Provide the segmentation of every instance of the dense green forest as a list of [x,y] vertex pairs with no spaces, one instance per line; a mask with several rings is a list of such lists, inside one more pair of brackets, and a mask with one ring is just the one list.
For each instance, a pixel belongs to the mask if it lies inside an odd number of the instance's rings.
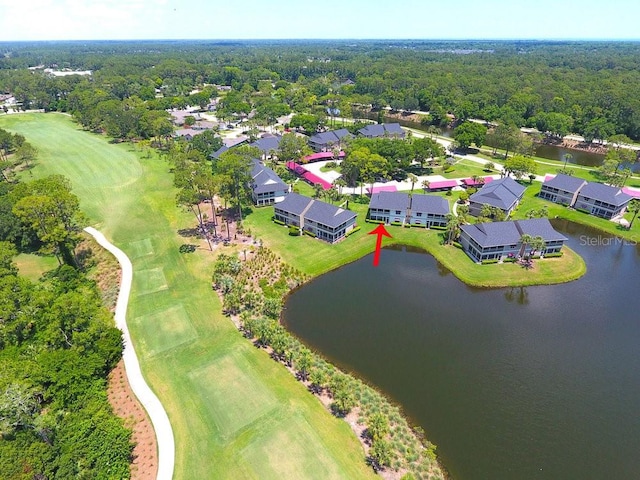
[[[86,278],[82,267],[88,264],[86,256],[82,260],[76,254],[81,216],[77,197],[71,193],[69,182],[62,176],[51,176],[29,182],[9,181],[5,173],[4,181],[0,183],[0,479],[128,479],[131,451],[130,432],[114,414],[107,400],[106,377],[121,357],[123,345],[120,331],[115,328],[112,314],[104,307],[96,283]],[[57,256],[60,266],[35,283],[20,276],[12,260],[18,251],[27,252],[39,251]],[[16,136],[9,136],[7,151],[12,152],[11,144],[16,141],[19,149],[28,144]]]
[[[103,128],[114,136],[150,138],[170,132],[164,109],[205,103],[216,94],[214,88],[189,95],[196,88],[209,84],[230,85],[234,89],[222,101],[218,112],[229,117],[254,110],[263,122],[290,111],[326,117],[326,107],[337,108],[343,116],[360,117],[364,106],[376,109],[387,106],[399,110],[429,111],[428,122],[439,124],[450,123],[452,114],[457,122],[473,117],[515,126],[528,126],[559,135],[575,131],[590,140],[621,134],[640,140],[639,46],[631,42],[485,42],[369,41],[261,42],[150,41],[146,42],[61,42],[0,44],[0,90],[13,93],[24,108],[40,108],[71,112],[88,128]],[[50,77],[41,70],[27,70],[38,65],[94,71],[93,77]]]

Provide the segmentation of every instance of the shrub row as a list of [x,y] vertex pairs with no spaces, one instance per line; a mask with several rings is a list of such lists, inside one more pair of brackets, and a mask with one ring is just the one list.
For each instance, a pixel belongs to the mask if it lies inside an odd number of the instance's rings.
[[355,233],[360,230],[361,230],[361,226],[357,226],[345,234],[345,237],[347,237]]
[[481,264],[485,265],[488,264],[495,264],[499,262],[499,260],[497,259],[486,259],[488,260],[483,260],[482,259]]
[[278,219],[274,217],[273,219],[274,223],[284,226],[285,224],[285,222]]

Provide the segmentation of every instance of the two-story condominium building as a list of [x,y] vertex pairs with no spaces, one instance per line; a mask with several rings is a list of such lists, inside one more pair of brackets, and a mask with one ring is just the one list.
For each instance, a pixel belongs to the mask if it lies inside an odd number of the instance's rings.
[[425,226],[429,228],[434,226],[439,227],[445,227],[447,223],[447,216],[450,212],[449,207],[449,202],[443,197],[435,195],[428,195],[414,194],[411,196],[410,211],[410,224]]
[[294,225],[320,239],[329,243],[334,243],[345,237],[347,233],[355,227],[356,213],[330,204],[294,193],[290,193],[283,201],[274,206],[274,215],[277,220],[283,222],[287,225]]
[[510,177],[505,177],[486,184],[479,190],[469,197],[470,204],[469,209],[471,215],[479,216],[483,205],[487,204],[500,209],[508,216],[516,207],[524,195],[526,188]]
[[380,138],[384,137],[405,139],[405,132],[398,123],[385,123],[381,124],[371,124],[357,131],[362,136],[369,138]]
[[628,204],[633,197],[619,188],[595,182],[588,182],[579,178],[562,174],[558,174],[553,178],[545,180],[538,197],[560,204],[582,210],[599,217],[610,219],[623,214]]
[[388,192],[382,191],[371,196],[369,207],[369,219],[389,223],[395,223],[417,225],[428,227],[435,226],[446,226],[449,209],[449,204],[447,200],[439,196],[416,194],[410,195],[400,192]]
[[279,176],[271,169],[261,164],[258,160],[254,160],[254,166],[251,173],[252,179],[251,183],[252,197],[255,205],[260,206],[270,205],[276,203],[281,202],[289,192],[289,186],[281,180]]
[[388,224],[393,223],[399,223],[404,224],[407,217],[407,213],[410,203],[409,194],[400,192],[389,192],[383,191],[371,195],[369,207],[369,220],[380,221]]
[[567,238],[555,230],[547,218],[538,218],[525,220],[483,223],[461,226],[460,241],[464,250],[471,258],[477,262],[496,259],[500,260],[509,257],[525,256],[531,252],[531,245],[522,246],[521,239],[525,233],[534,237],[540,236],[544,239],[545,245],[543,249],[537,252],[542,255],[560,252]]
[[623,192],[620,188],[598,183],[589,183],[581,188],[574,205],[575,209],[585,210],[593,215],[608,219],[610,219],[623,214],[628,204],[634,198]]
[[310,148],[316,152],[324,152],[332,150],[334,148],[338,148],[342,149],[344,147],[345,141],[354,137],[347,129],[339,129],[336,130],[318,133],[310,137],[308,141]]
[[562,174],[558,174],[553,178],[546,180],[542,185],[539,197],[565,206],[573,206],[577,199],[579,191],[587,184],[587,181],[573,176]]

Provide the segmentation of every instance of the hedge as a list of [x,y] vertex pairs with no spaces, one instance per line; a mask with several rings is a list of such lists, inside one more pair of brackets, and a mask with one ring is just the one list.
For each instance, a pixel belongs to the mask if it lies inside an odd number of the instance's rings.
[[304,234],[305,234],[311,237],[315,238],[317,235],[311,231],[307,230],[303,230]]
[[557,253],[553,253],[545,254],[544,257],[547,258],[556,258],[561,257],[563,256],[563,252],[555,252]]
[[300,234],[300,228],[296,226],[292,225],[289,225],[289,235],[292,236],[299,236]]
[[345,234],[345,237],[347,237],[353,234],[361,229],[361,226],[357,226]]
[[273,219],[274,223],[285,226],[285,222],[277,219],[274,217]]
[[402,226],[402,223],[400,222],[392,222],[391,225],[396,226]]
[[482,259],[481,264],[485,265],[488,264],[495,264],[499,262],[499,259],[488,259],[487,260],[483,260]]
[[444,231],[446,230],[446,226],[441,226],[433,225],[429,228],[436,230]]
[[383,224],[386,222],[382,221],[369,219],[368,218],[364,220],[366,221],[364,222],[368,223],[377,224]]

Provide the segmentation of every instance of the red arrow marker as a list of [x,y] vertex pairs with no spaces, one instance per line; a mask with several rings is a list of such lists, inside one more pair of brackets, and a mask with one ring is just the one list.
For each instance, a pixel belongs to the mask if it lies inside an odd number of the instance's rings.
[[376,244],[374,255],[373,265],[378,267],[379,262],[381,246],[382,242],[382,237],[385,236],[391,238],[392,237],[387,231],[383,224],[380,224],[372,231],[368,233],[377,235]]

